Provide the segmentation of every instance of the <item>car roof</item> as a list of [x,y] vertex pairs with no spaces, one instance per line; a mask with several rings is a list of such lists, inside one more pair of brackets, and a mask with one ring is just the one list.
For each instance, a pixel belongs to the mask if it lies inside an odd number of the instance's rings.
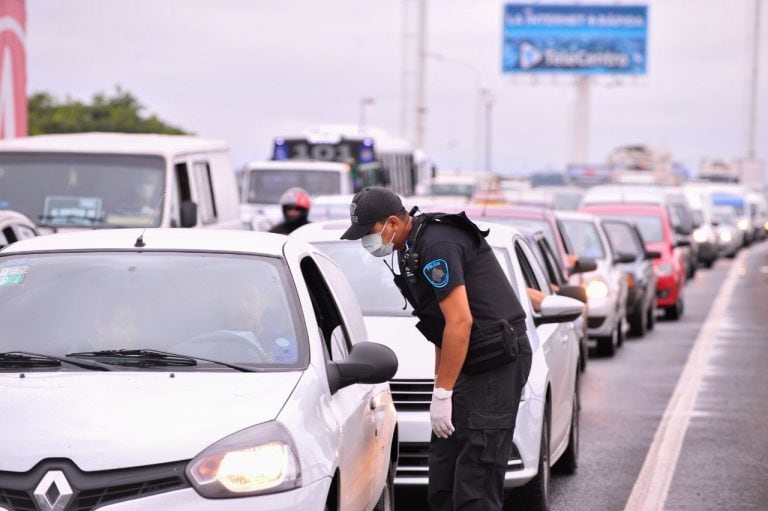
[[598,212],[604,212],[609,211],[615,213],[652,213],[656,214],[663,213],[665,210],[661,204],[646,204],[640,203],[634,204],[612,203],[614,204],[604,203],[596,203],[592,204],[586,204],[581,206],[580,210],[587,213]]
[[166,251],[171,250],[217,252],[238,252],[277,256],[283,256],[283,247],[288,239],[286,236],[261,232],[217,229],[184,229],[163,228],[159,229],[115,229],[93,230],[46,235],[15,242],[3,251],[3,255],[25,252],[89,250],[135,250],[136,239],[143,234],[144,246],[141,251]]
[[134,154],[168,156],[187,153],[228,151],[228,146],[224,141],[183,135],[143,134],[88,132],[84,133],[39,135],[0,141],[0,152],[36,152]]
[[[341,234],[348,228],[350,224],[349,220],[327,220],[329,221],[313,222],[305,225],[297,229],[291,233],[290,237],[295,238],[310,243],[316,242],[345,241],[340,239]],[[476,224],[481,230],[489,229],[488,242],[493,246],[504,244],[505,240],[510,241],[514,235],[520,232],[515,227],[488,222],[477,221]]]
[[556,218],[563,220],[571,220],[590,221],[594,221],[598,218],[592,214],[587,212],[561,211],[556,211],[555,214]]
[[305,161],[301,160],[265,160],[261,161],[252,161],[246,164],[246,170],[251,170],[260,169],[269,170],[280,169],[297,170],[336,171],[346,172],[350,170],[348,165],[344,163],[336,162],[313,161],[309,160]]
[[523,205],[484,205],[471,204],[464,208],[468,216],[475,218],[489,217],[520,218],[525,218],[548,219],[553,218],[552,211],[544,207],[529,206]]

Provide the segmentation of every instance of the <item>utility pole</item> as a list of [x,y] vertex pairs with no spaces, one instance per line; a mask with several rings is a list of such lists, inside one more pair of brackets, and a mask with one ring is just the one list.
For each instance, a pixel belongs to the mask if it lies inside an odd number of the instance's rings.
[[576,80],[576,100],[574,120],[574,130],[573,145],[571,155],[572,162],[579,164],[588,163],[589,153],[590,84],[590,76],[579,76]]
[[425,151],[426,139],[426,115],[427,111],[426,102],[426,59],[427,55],[426,46],[427,24],[427,0],[419,0],[419,16],[418,49],[417,95],[416,116],[416,148]]
[[493,93],[487,89],[481,89],[482,96],[485,115],[485,159],[484,170],[487,172],[492,172],[492,111],[494,100]]
[[758,85],[759,79],[759,58],[761,27],[761,8],[762,0],[754,0],[754,22],[753,41],[750,101],[748,143],[748,158],[753,161],[756,157],[756,136],[757,114]]
[[359,114],[358,131],[361,135],[366,131],[367,127],[366,124],[365,109],[367,105],[371,105],[375,103],[375,99],[370,97],[365,97],[360,99],[359,104]]

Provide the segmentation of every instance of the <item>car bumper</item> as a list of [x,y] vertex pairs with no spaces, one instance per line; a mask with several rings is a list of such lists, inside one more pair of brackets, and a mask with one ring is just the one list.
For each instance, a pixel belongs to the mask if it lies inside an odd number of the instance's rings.
[[[421,412],[398,412],[399,440],[399,459],[395,479],[395,486],[428,486],[428,467],[429,445],[431,437],[431,424],[428,411]],[[538,464],[540,429],[533,431],[534,428],[516,427],[514,437],[513,450],[507,464],[507,471],[505,475],[505,488],[515,488],[525,484],[537,475]],[[537,399],[530,398],[520,402],[518,416],[542,417],[543,408]],[[518,418],[517,425],[522,424]]]
[[656,296],[657,306],[661,307],[672,306],[677,303],[679,288],[678,283],[678,279],[673,276],[657,276],[657,289]]
[[210,511],[222,510],[233,511],[258,509],[262,511],[315,510],[324,510],[331,482],[331,478],[325,478],[297,489],[273,494],[236,498],[211,499],[200,496],[194,489],[189,488],[116,503],[97,508],[101,511],[138,511],[149,510]]
[[603,337],[610,336],[618,321],[618,308],[615,299],[609,298],[603,299],[590,299],[588,303],[588,311],[587,332],[589,337]]
[[713,243],[709,242],[704,242],[699,244],[698,257],[699,262],[707,263],[716,260],[719,254],[719,249],[717,245]]

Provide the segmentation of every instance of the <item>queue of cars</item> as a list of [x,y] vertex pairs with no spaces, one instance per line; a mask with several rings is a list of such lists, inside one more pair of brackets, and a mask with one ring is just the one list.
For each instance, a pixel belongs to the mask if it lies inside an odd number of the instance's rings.
[[[220,142],[189,137],[89,134],[0,143],[0,208],[15,208],[30,215],[0,209],[0,321],[4,326],[0,355],[1,405],[16,410],[20,419],[4,432],[5,446],[27,445],[26,449],[0,448],[0,509],[220,509],[393,509],[395,486],[425,487],[430,433],[429,404],[434,381],[432,348],[415,328],[415,318],[393,284],[391,270],[356,243],[338,239],[348,223],[350,194],[317,197],[310,214],[313,222],[288,236],[231,230],[242,226],[236,206],[237,193],[226,147]],[[709,267],[720,255],[734,256],[743,245],[766,237],[765,201],[732,187],[696,184],[684,189],[595,188],[583,194],[579,212],[553,211],[551,200],[538,207],[473,203],[468,197],[406,197],[404,203],[427,210],[462,211],[491,233],[487,239],[522,304],[534,353],[531,373],[522,395],[505,481],[510,506],[547,509],[551,469],[573,474],[579,461],[580,372],[586,368],[589,342],[596,342],[598,354],[613,355],[628,335],[642,336],[655,326],[657,307],[674,320],[684,312],[686,279],[693,278],[698,261]],[[264,166],[243,191],[257,207],[262,193],[277,193],[279,178]],[[267,228],[272,212],[261,210],[248,216],[252,230]],[[535,311],[525,292],[532,287],[546,296]],[[43,324],[32,320],[45,312],[50,321]],[[64,424],[52,433],[45,424]]]

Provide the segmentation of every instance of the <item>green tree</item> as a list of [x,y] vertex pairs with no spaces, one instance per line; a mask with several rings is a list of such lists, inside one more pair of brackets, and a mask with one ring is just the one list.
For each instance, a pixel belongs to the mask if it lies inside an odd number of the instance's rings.
[[28,98],[28,111],[29,135],[96,131],[105,132],[181,134],[188,134],[184,130],[166,123],[154,115],[147,116],[143,115],[144,107],[133,94],[117,86],[112,97],[100,92],[94,95],[90,104],[68,98],[62,101],[45,92],[36,93]]

